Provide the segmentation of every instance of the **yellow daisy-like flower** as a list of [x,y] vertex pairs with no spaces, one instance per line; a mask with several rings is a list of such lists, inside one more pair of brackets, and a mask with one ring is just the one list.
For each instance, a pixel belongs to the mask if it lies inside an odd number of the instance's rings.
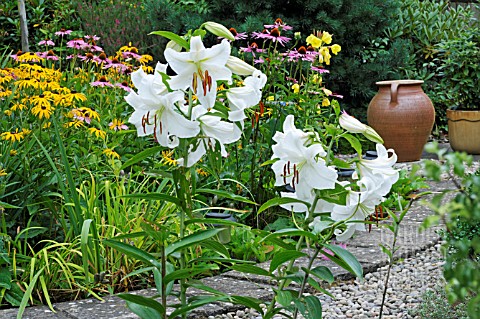
[[174,151],[170,151],[166,150],[167,151],[162,151],[162,157],[166,165],[176,166],[177,165],[177,161],[176,160],[172,158],[173,152]]
[[322,34],[322,41],[327,44],[330,44],[332,40],[332,35],[329,33],[325,31]]
[[131,52],[139,54],[138,53],[138,49],[136,47],[132,46],[131,42],[130,41],[128,46],[122,46],[119,50],[119,52]]
[[106,132],[102,130],[98,129],[94,127],[89,127],[91,128],[88,128],[89,133],[93,136],[94,135],[98,138],[100,138],[105,139],[106,135]]
[[27,77],[16,81],[16,85],[21,89],[30,88],[37,88],[39,85],[38,80],[34,78]]
[[6,176],[7,174],[5,170],[6,169],[0,169],[0,178],[2,176]]
[[323,80],[321,76],[317,74],[314,74],[311,79],[311,82],[315,84],[321,85]]
[[145,54],[143,55],[142,55],[139,61],[139,62],[143,64],[147,63],[151,61],[153,61],[153,57],[151,55]]
[[38,87],[43,90],[55,90],[61,87],[59,83],[55,81],[47,80],[43,81],[38,83]]
[[13,76],[12,78],[11,73],[6,70],[0,69],[0,85],[3,85],[8,83],[13,80]]
[[22,129],[22,134],[25,136],[30,134],[31,132],[31,130],[23,128]]
[[197,168],[196,170],[197,174],[199,174],[201,176],[208,176],[209,174],[208,172],[200,168]]
[[12,91],[7,89],[4,91],[0,90],[0,98],[9,97],[12,93]]
[[46,129],[50,128],[52,123],[51,122],[47,122],[42,125],[42,129]]
[[10,116],[14,113],[10,110],[5,110],[4,113],[6,116]]
[[331,50],[333,54],[337,55],[339,51],[340,53],[341,49],[341,46],[337,44],[335,44],[331,46]]
[[306,42],[307,44],[312,46],[313,48],[317,49],[321,46],[322,42],[322,40],[314,35],[312,34],[306,38]]
[[17,61],[20,62],[39,62],[44,60],[44,59],[40,57],[33,52],[26,52],[21,55],[17,57]]
[[23,132],[18,132],[18,128],[14,130],[16,131],[4,132],[0,134],[1,139],[12,141],[10,142],[21,141],[24,137],[24,136]]
[[49,119],[55,109],[51,106],[42,105],[40,106],[36,106],[31,109],[31,113],[36,116],[40,119],[44,118]]
[[329,106],[330,104],[330,100],[328,98],[324,98],[322,102],[322,106]]
[[142,65],[142,69],[147,73],[153,73],[153,71],[154,71],[152,66],[148,66]]
[[30,99],[30,100],[36,107],[40,107],[45,106],[46,108],[50,108],[51,106],[51,102],[53,99],[52,93],[49,91],[44,91],[43,93],[37,96],[32,96]]
[[64,95],[69,102],[80,101],[78,102],[83,102],[87,100],[87,97],[83,93],[72,90],[71,92],[67,93]]
[[18,153],[18,151],[14,149],[13,149],[11,150],[10,151],[10,156],[16,156]]
[[83,121],[77,120],[73,120],[75,121],[66,122],[64,125],[64,127],[70,128],[71,127],[77,128],[84,127]]
[[275,97],[273,96],[269,96],[265,99],[267,99],[267,101],[274,101],[275,99]]
[[120,159],[120,155],[112,149],[108,148],[104,150],[103,153],[104,154],[108,157],[112,159],[115,158]]
[[128,126],[125,125],[123,121],[117,119],[113,119],[111,123],[109,123],[109,127],[111,130],[118,131],[128,129]]
[[27,108],[25,104],[17,102],[18,103],[14,103],[10,108],[11,111],[15,111],[19,110],[19,111],[23,110]]

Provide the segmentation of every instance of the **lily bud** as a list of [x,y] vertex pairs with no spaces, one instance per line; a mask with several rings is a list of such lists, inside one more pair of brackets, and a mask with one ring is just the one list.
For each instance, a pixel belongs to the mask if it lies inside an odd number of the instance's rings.
[[166,48],[170,48],[177,52],[181,52],[182,48],[181,46],[174,41],[172,40],[171,40],[167,43]]
[[257,69],[244,61],[236,57],[232,56],[230,56],[227,61],[226,63],[226,67],[230,69],[233,73],[238,75],[247,76],[252,75],[254,71],[258,70]]
[[339,119],[339,123],[342,128],[351,133],[359,133],[364,135],[368,139],[376,143],[383,144],[383,140],[380,136],[374,129],[369,126],[362,123],[355,118],[349,115],[344,111],[343,111]]
[[383,144],[384,142],[380,135],[371,127],[369,126],[367,126],[367,130],[364,132],[364,136],[371,141],[375,142],[376,143]]
[[203,24],[206,30],[217,36],[228,39],[228,40],[233,41],[235,40],[234,35],[224,26],[218,23],[209,21]]

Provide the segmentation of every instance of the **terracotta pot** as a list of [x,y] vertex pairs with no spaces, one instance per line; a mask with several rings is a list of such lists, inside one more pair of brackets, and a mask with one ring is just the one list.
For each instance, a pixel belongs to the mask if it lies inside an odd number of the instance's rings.
[[379,88],[378,92],[371,101],[368,108],[367,117],[368,124],[376,130],[383,139],[385,147],[394,149],[398,157],[398,162],[407,162],[420,160],[424,146],[427,142],[433,126],[435,118],[435,111],[431,101],[424,92],[421,85],[424,81],[416,80],[393,80],[391,81],[382,81],[376,83]]
[[471,110],[467,111],[453,110],[447,110],[448,128],[448,134],[450,145],[454,151],[463,151],[472,154],[480,154],[480,111]]

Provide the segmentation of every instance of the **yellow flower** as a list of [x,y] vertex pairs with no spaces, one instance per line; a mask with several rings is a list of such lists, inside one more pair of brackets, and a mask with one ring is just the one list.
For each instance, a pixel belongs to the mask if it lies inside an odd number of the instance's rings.
[[31,130],[23,128],[22,129],[22,134],[25,136],[31,133]]
[[201,175],[202,176],[208,176],[209,174],[208,172],[200,168],[197,168],[196,170],[197,174]]
[[341,46],[337,44],[335,44],[331,46],[331,50],[333,54],[337,55],[339,51],[340,53],[341,49]]
[[52,114],[54,110],[54,108],[50,106],[42,105],[40,106],[36,106],[31,109],[31,113],[36,116],[40,119],[44,118],[49,119]]
[[332,95],[332,91],[328,89],[324,88],[322,88],[323,91],[326,96],[328,96]]
[[51,102],[53,99],[52,93],[48,91],[46,91],[41,94],[37,96],[32,96],[30,99],[30,100],[36,107],[40,107],[44,106],[48,108],[52,107],[51,106],[50,100]]
[[149,62],[153,60],[153,57],[151,55],[145,54],[143,55],[142,55],[139,61],[140,63],[144,64]]
[[326,44],[330,44],[332,40],[332,35],[329,33],[325,31],[322,34],[322,41],[326,43]]
[[311,45],[313,48],[317,49],[321,46],[322,42],[323,41],[314,35],[312,34],[308,36],[306,40],[307,44]]
[[267,99],[267,101],[274,101],[275,100],[274,96],[269,96],[265,99]]
[[153,73],[153,67],[149,66],[146,66],[142,65],[142,69],[147,73]]
[[11,111],[22,110],[26,109],[27,108],[26,105],[18,102],[16,103],[14,103],[10,108]]
[[6,176],[7,174],[5,170],[6,169],[0,169],[0,176]]
[[18,128],[14,130],[16,131],[4,132],[0,135],[0,137],[4,140],[9,140],[12,142],[19,141],[24,138],[23,132],[18,132]]
[[328,65],[330,65],[330,60],[331,56],[328,47],[322,47],[320,50],[319,58],[322,57],[323,62],[324,62]]
[[13,78],[10,73],[6,70],[1,70],[0,68],[0,85],[3,85],[13,80]]
[[91,135],[95,135],[98,138],[102,138],[103,140],[106,136],[106,132],[102,130],[98,129],[94,127],[91,127],[87,129]]
[[325,97],[322,102],[322,106],[328,106],[330,105],[330,101],[329,99]]
[[314,74],[312,77],[312,83],[317,84],[320,86],[321,85],[323,80],[321,76],[317,74]]
[[12,93],[12,91],[7,89],[4,91],[0,90],[0,98],[9,97]]
[[31,88],[37,88],[39,84],[38,85],[38,81],[34,78],[32,78],[26,77],[28,78],[21,79],[17,81],[16,82],[16,86],[17,84],[18,88],[22,89],[30,87]]
[[13,112],[10,110],[5,110],[4,113],[6,116],[11,116]]
[[293,87],[291,87],[295,94],[299,93],[300,89],[300,85],[297,83],[296,83],[291,86]]
[[83,127],[84,125],[82,121],[78,120],[75,120],[68,122],[64,124],[64,127],[68,127],[66,128],[72,127],[76,128]]
[[104,154],[108,157],[112,159],[115,158],[120,159],[120,155],[112,149],[108,148],[104,150],[103,153]]
[[64,95],[67,100],[67,101],[71,102],[76,101],[83,102],[87,100],[87,98],[83,93],[73,90]]
[[47,122],[42,125],[42,129],[46,129],[50,128],[52,123],[51,122]]
[[117,119],[113,119],[111,123],[109,123],[109,128],[116,131],[128,129],[128,126],[125,125],[124,122]]
[[167,151],[162,151],[162,157],[164,161],[167,165],[175,166],[177,165],[177,161],[176,160],[172,158],[173,153],[173,149],[172,151],[169,151],[165,150]]
[[32,52],[26,52],[17,57],[17,62],[37,62],[45,60]]
[[11,150],[10,151],[10,156],[16,156],[18,153],[18,151],[14,149],[13,149]]

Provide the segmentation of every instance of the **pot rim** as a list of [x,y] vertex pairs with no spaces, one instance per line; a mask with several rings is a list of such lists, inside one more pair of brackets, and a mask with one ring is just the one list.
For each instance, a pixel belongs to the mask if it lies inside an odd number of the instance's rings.
[[392,80],[382,81],[376,82],[376,85],[381,86],[394,84],[395,83],[399,85],[415,85],[422,84],[425,82],[422,80],[405,79],[403,80]]

